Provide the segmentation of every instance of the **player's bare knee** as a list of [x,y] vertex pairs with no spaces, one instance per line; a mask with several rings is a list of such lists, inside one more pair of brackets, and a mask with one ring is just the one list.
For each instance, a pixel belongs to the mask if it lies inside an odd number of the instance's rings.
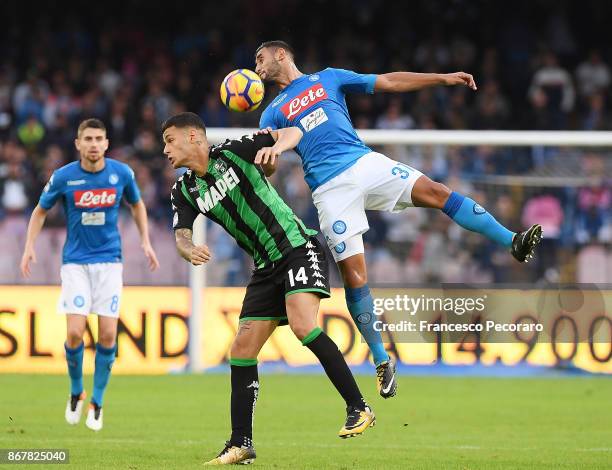
[[254,351],[253,345],[245,338],[236,337],[233,342],[230,351],[230,358],[250,359],[256,357],[259,351]]
[[67,329],[67,337],[66,342],[69,348],[74,348],[80,345],[83,340],[85,330],[82,325],[78,324],[68,324]]
[[299,293],[286,297],[286,303],[287,313],[289,326],[296,337],[301,340],[305,337],[317,326],[316,319],[316,315],[318,311],[320,299],[315,293]]
[[309,322],[297,321],[295,322],[290,322],[290,327],[295,336],[300,340],[304,339],[315,327],[314,325]]
[[340,269],[343,281],[345,287],[356,288],[364,286],[367,282],[367,270],[363,266],[356,264],[346,263],[348,264],[340,265]]
[[439,183],[434,183],[434,187],[432,190],[434,199],[440,208],[444,207],[444,206],[450,195],[452,191],[448,187],[443,184]]
[[112,332],[100,332],[98,339],[98,343],[102,346],[106,348],[111,348],[115,345],[116,339],[116,335],[114,331]]
[[451,193],[451,190],[443,184],[435,182],[423,174],[417,181],[413,189],[412,194],[413,203],[418,207],[437,208],[442,209]]
[[243,344],[240,344],[240,343],[236,338],[232,344],[230,351],[230,358],[244,358],[246,357],[245,352],[245,348]]
[[443,184],[431,181],[430,181],[426,188],[422,200],[424,203],[423,205],[427,207],[442,209],[451,193],[450,189]]
[[238,357],[244,357],[244,351],[248,346],[248,342],[244,340],[244,339],[237,335],[232,343],[230,351],[230,357],[234,358]]
[[75,327],[69,327],[67,331],[67,340],[66,342],[68,347],[74,348],[80,345],[83,340],[84,331],[79,328]]

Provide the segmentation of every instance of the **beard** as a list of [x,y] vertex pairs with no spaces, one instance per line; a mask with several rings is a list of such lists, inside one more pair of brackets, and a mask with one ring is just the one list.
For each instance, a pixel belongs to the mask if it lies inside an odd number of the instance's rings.
[[276,82],[278,78],[281,74],[281,68],[280,63],[275,61],[270,66],[266,72],[265,76],[266,77],[262,80],[267,83],[276,83]]

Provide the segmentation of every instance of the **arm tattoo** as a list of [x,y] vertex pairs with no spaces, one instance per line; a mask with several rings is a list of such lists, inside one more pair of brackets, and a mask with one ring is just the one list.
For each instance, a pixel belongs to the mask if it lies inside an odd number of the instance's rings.
[[194,246],[192,239],[192,229],[182,228],[175,231],[175,237],[177,249],[180,255],[187,261],[191,262],[191,251]]

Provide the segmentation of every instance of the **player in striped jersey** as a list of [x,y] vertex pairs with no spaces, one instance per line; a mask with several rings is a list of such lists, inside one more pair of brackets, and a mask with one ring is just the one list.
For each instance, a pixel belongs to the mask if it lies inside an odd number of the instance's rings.
[[[297,145],[303,134],[296,127],[248,136],[213,147],[208,146],[204,122],[194,113],[182,113],[169,118],[163,125],[164,152],[173,166],[189,168],[172,187],[173,224],[178,251],[183,258],[195,265],[207,264],[213,256],[207,246],[195,246],[192,241],[192,225],[199,212],[223,227],[254,260],[256,268],[247,288],[240,317],[239,328],[231,349],[231,410],[232,434],[224,449],[209,464],[251,463],[256,458],[252,442],[253,412],[259,389],[257,358],[259,351],[277,326],[288,324],[298,339],[316,355],[328,376],[347,404],[347,419],[338,436],[344,438],[360,434],[375,422],[374,414],[366,404],[342,355],[333,341],[317,326],[316,318],[321,298],[329,297],[328,265],[325,254],[315,236],[317,232],[307,228],[280,197],[265,178],[275,171],[275,156]],[[253,162],[263,157],[267,163],[261,166]]]

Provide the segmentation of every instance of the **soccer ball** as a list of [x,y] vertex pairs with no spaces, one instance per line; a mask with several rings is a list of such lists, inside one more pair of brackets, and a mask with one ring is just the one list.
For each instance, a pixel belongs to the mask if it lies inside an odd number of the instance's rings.
[[263,100],[264,96],[264,86],[262,81],[256,73],[247,69],[238,69],[229,73],[224,79],[220,88],[220,94],[221,100],[228,109],[238,112],[249,112],[257,109]]

